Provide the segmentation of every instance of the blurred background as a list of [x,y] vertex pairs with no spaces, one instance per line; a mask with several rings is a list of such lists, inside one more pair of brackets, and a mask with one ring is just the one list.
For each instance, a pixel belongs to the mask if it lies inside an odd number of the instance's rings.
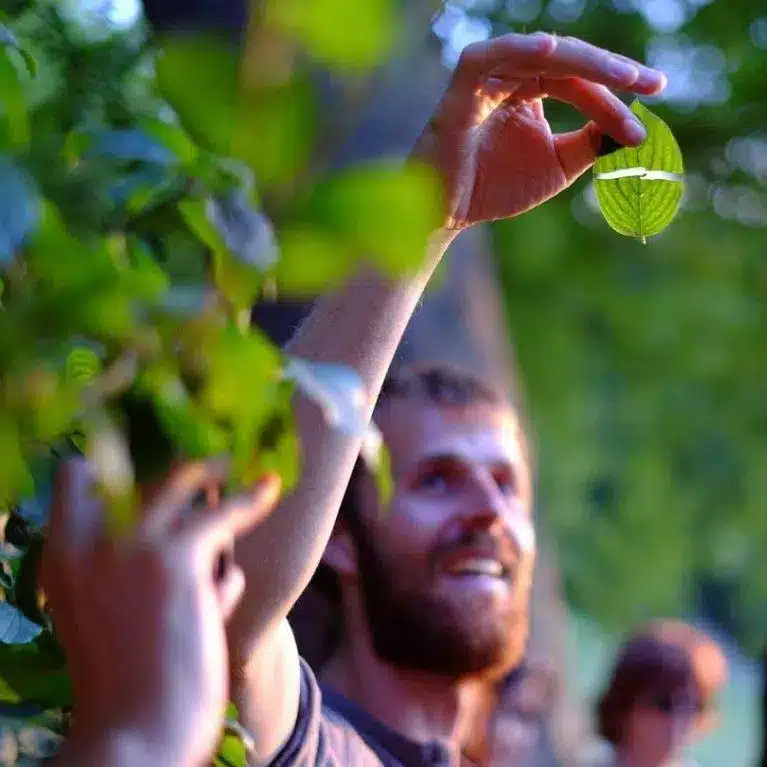
[[[767,225],[767,9],[745,0],[413,0],[358,0],[352,7],[340,0],[283,1],[281,21],[301,42],[300,63],[270,91],[277,128],[256,129],[250,139],[263,150],[253,159],[265,209],[279,229],[298,191],[324,170],[409,151],[466,43],[507,31],[545,30],[575,36],[649,62],[667,73],[670,87],[650,106],[670,124],[685,156],[686,194],[682,212],[669,230],[646,245],[614,234],[601,217],[588,176],[559,198],[518,219],[483,228],[461,239],[410,331],[403,353],[469,359],[506,380],[526,409],[539,455],[539,513],[545,540],[536,596],[533,649],[556,666],[565,690],[554,727],[559,743],[589,740],[589,712],[623,634],[647,618],[678,616],[704,627],[723,643],[731,662],[731,680],[722,699],[722,726],[695,751],[701,765],[754,765],[761,750],[761,652],[767,644],[767,354],[765,233]],[[88,120],[119,124],[162,110],[153,86],[152,37],[172,29],[222,29],[237,47],[246,25],[242,1],[84,0],[3,0],[2,7],[41,62],[32,97],[48,121],[67,127]],[[308,299],[334,266],[293,247],[278,283],[294,300]],[[251,70],[277,80],[288,55],[278,41],[263,36]],[[64,195],[87,216],[98,216],[97,179],[82,179]],[[569,130],[582,122],[572,110],[552,103],[548,114],[555,130]],[[191,68],[189,90],[205,110],[206,89]],[[40,144],[36,160],[44,177],[45,147]]]

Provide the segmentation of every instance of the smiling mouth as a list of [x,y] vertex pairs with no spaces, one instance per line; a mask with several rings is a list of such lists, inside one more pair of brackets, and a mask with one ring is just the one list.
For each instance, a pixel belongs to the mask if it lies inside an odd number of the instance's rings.
[[493,558],[476,557],[472,557],[455,562],[446,570],[449,575],[462,577],[465,576],[486,576],[501,579],[506,579],[510,572],[497,560]]

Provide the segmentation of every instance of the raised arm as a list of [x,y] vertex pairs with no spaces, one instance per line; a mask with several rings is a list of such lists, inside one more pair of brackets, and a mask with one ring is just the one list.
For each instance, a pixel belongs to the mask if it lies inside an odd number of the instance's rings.
[[[291,345],[291,353],[310,359],[351,365],[363,378],[372,407],[403,331],[433,271],[455,234],[474,223],[513,216],[531,209],[562,191],[594,163],[604,133],[624,145],[636,145],[644,138],[644,130],[611,88],[649,95],[661,91],[666,81],[660,73],[577,40],[539,33],[528,35],[510,35],[470,46],[463,55],[451,83],[416,145],[414,156],[433,165],[442,177],[447,204],[444,224],[427,245],[421,269],[414,276],[398,281],[385,280],[367,269],[343,289],[321,299]],[[247,576],[247,593],[231,625],[230,640],[237,700],[243,721],[254,733],[262,761],[267,761],[292,730],[298,703],[298,663],[296,649],[285,618],[319,563],[360,446],[359,441],[327,428],[312,405],[300,399],[297,404],[304,459],[301,483],[268,520],[239,544],[238,561]],[[548,95],[571,104],[591,120],[582,129],[565,135],[553,135],[543,113],[542,99]]]

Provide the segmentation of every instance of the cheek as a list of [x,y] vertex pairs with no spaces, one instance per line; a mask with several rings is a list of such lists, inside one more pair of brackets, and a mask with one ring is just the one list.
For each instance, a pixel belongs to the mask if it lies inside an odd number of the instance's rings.
[[390,508],[389,514],[380,532],[381,540],[385,540],[388,549],[399,552],[403,556],[407,556],[422,559],[430,553],[435,545],[439,533],[442,520],[449,518],[444,508],[440,508],[432,501],[427,501],[409,496],[395,499]]

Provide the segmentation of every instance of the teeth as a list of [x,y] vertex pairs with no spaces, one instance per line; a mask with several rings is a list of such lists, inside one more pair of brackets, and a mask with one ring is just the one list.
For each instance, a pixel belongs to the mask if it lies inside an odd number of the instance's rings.
[[503,574],[503,567],[497,560],[484,558],[472,558],[457,563],[449,569],[450,573],[456,575],[485,575],[493,577],[501,577]]

